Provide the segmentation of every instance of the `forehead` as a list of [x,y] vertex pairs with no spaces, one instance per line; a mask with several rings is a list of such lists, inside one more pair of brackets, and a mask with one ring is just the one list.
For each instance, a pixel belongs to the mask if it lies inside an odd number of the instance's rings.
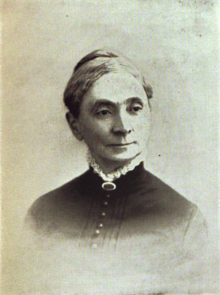
[[84,97],[83,101],[88,103],[92,103],[99,99],[106,99],[111,101],[114,103],[118,103],[120,104],[124,102],[128,99],[132,97],[138,97],[147,103],[147,98],[143,87],[138,80],[131,75],[132,74],[121,72],[123,73],[110,73],[103,76],[93,84],[93,85],[89,90]]

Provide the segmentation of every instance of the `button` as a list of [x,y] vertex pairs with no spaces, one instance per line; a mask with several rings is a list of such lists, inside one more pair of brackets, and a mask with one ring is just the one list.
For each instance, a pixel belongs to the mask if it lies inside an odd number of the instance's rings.
[[103,211],[101,214],[102,217],[105,217],[106,215],[105,211],[104,213]]
[[92,248],[95,249],[96,249],[98,245],[96,244],[92,244]]
[[110,198],[110,195],[106,195],[107,198]]
[[95,230],[95,234],[97,235],[101,233],[100,232],[99,230]]
[[104,227],[103,226],[103,224],[101,223],[97,226],[100,228]]
[[103,202],[103,205],[106,206],[108,205],[108,202],[104,201],[106,202]]

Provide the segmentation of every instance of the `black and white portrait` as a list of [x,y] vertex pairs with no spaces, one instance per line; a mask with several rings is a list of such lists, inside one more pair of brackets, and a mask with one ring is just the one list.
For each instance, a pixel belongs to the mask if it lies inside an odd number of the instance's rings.
[[5,294],[84,294],[128,295],[149,294],[218,294],[218,180],[218,135],[217,40],[218,34],[217,17],[218,1],[113,1],[31,1],[25,0],[18,4],[14,1],[4,1],[5,33],[4,40],[6,47],[3,69],[3,159],[3,289]]

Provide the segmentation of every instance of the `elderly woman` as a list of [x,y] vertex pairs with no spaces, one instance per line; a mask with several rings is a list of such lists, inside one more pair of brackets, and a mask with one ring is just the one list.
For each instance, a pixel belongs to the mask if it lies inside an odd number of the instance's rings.
[[[49,239],[56,243],[71,242],[74,247],[74,257],[78,261],[77,268],[84,282],[82,292],[91,291],[91,287],[86,286],[88,282],[85,274],[95,273],[102,278],[114,281],[115,277],[125,282],[117,290],[128,292],[133,287],[135,292],[150,290],[157,292],[165,292],[167,288],[171,290],[177,277],[182,279],[192,266],[186,270],[182,269],[183,264],[197,260],[201,246],[205,244],[206,238],[204,220],[198,208],[144,168],[145,151],[150,131],[150,106],[149,101],[152,97],[152,88],[146,83],[144,78],[137,68],[125,57],[110,50],[96,50],[81,59],[76,66],[64,92],[64,102],[68,109],[66,116],[68,123],[75,138],[80,141],[84,141],[88,148],[87,159],[90,168],[85,173],[59,188],[41,197],[33,204],[28,213],[27,222],[36,233],[44,240]],[[179,269],[179,276],[169,270],[175,270]],[[95,285],[103,285],[103,279],[101,284],[96,281]],[[77,282],[77,270],[74,277]],[[76,282],[74,288],[78,291]],[[99,258],[93,260],[94,256]],[[91,273],[87,269],[92,269]]]

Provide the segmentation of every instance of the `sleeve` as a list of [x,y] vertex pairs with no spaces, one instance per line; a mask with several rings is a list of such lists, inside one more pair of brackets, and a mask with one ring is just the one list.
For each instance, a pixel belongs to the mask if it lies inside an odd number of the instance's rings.
[[181,266],[183,276],[182,278],[185,286],[188,286],[190,290],[197,292],[203,292],[206,290],[210,290],[210,280],[211,282],[210,273],[211,267],[210,260],[211,255],[210,243],[210,239],[207,224],[202,214],[196,205],[193,205],[190,216],[184,235],[184,262]]
[[185,230],[184,237],[184,252],[186,256],[186,258],[191,259],[201,255],[201,254],[204,250],[205,252],[208,245],[208,238],[209,238],[207,225],[206,221],[201,212],[196,205],[193,205],[192,209],[191,207],[190,217]]

